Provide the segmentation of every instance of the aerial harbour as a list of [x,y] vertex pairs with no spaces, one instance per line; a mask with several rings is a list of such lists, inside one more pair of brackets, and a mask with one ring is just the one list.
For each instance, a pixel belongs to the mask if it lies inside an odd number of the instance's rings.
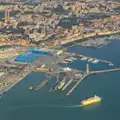
[[[19,1],[15,0],[9,1],[0,1],[0,105],[1,119],[6,120],[27,119],[31,120],[36,119],[40,119],[40,114],[42,119],[47,120],[52,118],[51,114],[54,113],[57,117],[60,111],[61,111],[60,119],[66,120],[68,119],[73,120],[72,112],[78,118],[86,120],[96,120],[97,118],[104,119],[104,115],[108,120],[113,120],[112,116],[116,114],[119,119],[119,114],[113,112],[118,109],[116,108],[117,104],[112,102],[116,99],[120,100],[120,98],[115,96],[119,94],[119,80],[120,65],[119,61],[120,27],[120,14],[119,12],[120,2],[110,0],[108,1],[104,0],[95,2],[95,0],[89,1],[69,1],[64,0],[38,1]],[[111,106],[114,111],[108,115],[107,110]],[[97,115],[92,115],[95,110]],[[91,115],[84,115],[89,113],[91,110]],[[98,112],[99,110],[102,116],[99,116]],[[41,114],[37,112],[41,110]],[[31,113],[28,117],[27,113]],[[66,116],[63,116],[65,112]],[[73,112],[74,109],[76,113]]]

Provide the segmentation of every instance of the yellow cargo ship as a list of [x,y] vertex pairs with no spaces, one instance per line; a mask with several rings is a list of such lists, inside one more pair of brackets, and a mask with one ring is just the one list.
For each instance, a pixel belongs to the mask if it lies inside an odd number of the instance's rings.
[[102,98],[95,95],[95,96],[82,101],[81,102],[80,106],[84,107],[85,106],[86,106],[100,102],[101,102]]

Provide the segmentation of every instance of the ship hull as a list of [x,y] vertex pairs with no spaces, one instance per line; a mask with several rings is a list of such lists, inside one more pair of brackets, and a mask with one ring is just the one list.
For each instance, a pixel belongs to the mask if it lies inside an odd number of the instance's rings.
[[94,100],[89,102],[81,103],[80,107],[81,105],[82,107],[94,104],[101,102],[101,99],[96,99],[98,100]]

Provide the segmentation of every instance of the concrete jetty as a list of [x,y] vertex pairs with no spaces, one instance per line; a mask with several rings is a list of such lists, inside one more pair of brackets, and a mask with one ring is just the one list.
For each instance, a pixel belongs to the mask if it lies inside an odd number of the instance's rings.
[[2,86],[0,89],[0,94],[2,94],[6,92],[13,87],[22,80],[28,75],[32,72],[32,70],[33,66],[32,66],[28,69],[30,70],[25,71],[27,70],[24,70],[19,74],[16,76],[14,76],[14,82],[10,84],[4,88],[2,90]]
[[59,82],[60,83],[55,86],[55,89],[56,91],[58,86],[61,82],[66,80],[67,76],[62,77],[64,78]]
[[33,89],[36,91],[37,91],[43,87],[47,82],[48,84],[48,80],[44,80],[44,81]]
[[86,74],[74,85],[70,91],[66,94],[67,96],[71,94],[80,83],[82,80],[86,78],[89,74]]
[[109,72],[120,71],[120,68],[117,68],[113,69],[104,70],[96,71],[92,71],[88,74],[92,74],[103,73]]
[[67,84],[62,88],[62,92],[63,91],[70,85],[73,80],[72,78],[71,80],[69,80]]
[[81,58],[81,56],[86,57],[88,59],[96,59],[100,61],[101,62],[106,63],[112,66],[115,65],[113,63],[107,60],[104,60],[100,59],[87,56],[80,55],[76,55]]
[[106,63],[112,66],[115,65],[111,62],[106,60],[103,60],[99,59],[100,62]]
[[80,83],[80,82],[86,78],[88,76],[93,74],[104,73],[109,72],[120,71],[120,68],[116,68],[114,69],[103,70],[97,71],[92,71],[86,74],[84,74],[84,76],[74,85],[70,91],[66,94],[67,96],[71,94]]

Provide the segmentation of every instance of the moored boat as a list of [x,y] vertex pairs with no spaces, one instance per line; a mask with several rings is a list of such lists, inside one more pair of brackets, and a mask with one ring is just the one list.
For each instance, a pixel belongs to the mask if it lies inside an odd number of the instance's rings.
[[94,60],[91,58],[87,60],[89,61],[87,62],[90,62]]
[[64,81],[60,82],[60,83],[57,88],[59,90],[61,90],[65,84],[65,81]]
[[76,60],[78,60],[76,59],[78,58],[72,57],[69,59]]
[[83,57],[83,58],[80,59],[82,60],[87,60],[87,57]]
[[100,61],[96,59],[91,63],[98,63]]
[[59,63],[66,64],[70,63],[71,62],[62,61]]
[[64,61],[68,62],[72,62],[74,60],[70,59],[65,59]]

